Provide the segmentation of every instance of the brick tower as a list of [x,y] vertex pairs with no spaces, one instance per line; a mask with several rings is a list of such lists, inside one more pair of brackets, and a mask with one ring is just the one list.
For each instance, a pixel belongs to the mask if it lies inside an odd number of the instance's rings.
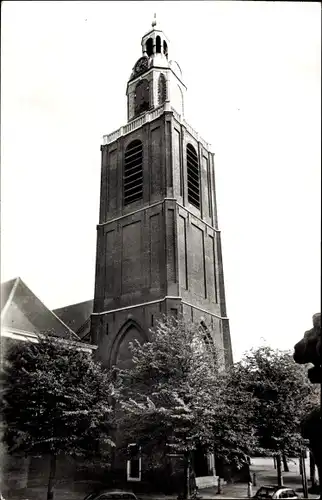
[[186,90],[179,65],[170,59],[171,51],[169,42],[163,31],[157,29],[155,19],[151,30],[141,39],[142,54],[135,64],[126,87],[128,123],[105,137],[102,147],[101,186],[99,223],[97,227],[97,255],[94,306],[92,317],[92,340],[98,345],[97,356],[106,365],[126,366],[130,360],[129,343],[135,338],[141,341],[149,339],[149,329],[161,314],[184,314],[184,317],[208,326],[215,343],[224,349],[226,365],[232,363],[232,354],[228,319],[226,313],[220,233],[218,226],[215,190],[214,157],[208,145],[184,119],[184,98]]

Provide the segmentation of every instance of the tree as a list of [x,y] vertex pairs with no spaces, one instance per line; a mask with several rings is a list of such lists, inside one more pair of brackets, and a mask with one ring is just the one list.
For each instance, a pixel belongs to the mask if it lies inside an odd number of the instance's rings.
[[113,413],[110,401],[113,390],[109,374],[97,363],[92,359],[92,355],[74,342],[69,342],[46,336],[38,336],[38,343],[28,342],[16,343],[9,348],[6,359],[4,378],[5,390],[2,400],[2,410],[5,427],[4,438],[10,453],[22,452],[27,455],[50,455],[50,471],[48,485],[47,499],[52,500],[57,456],[64,453],[74,457],[88,457],[101,456],[108,461],[110,448],[115,445],[110,436],[113,423]]
[[317,400],[317,393],[307,379],[305,368],[295,364],[291,352],[275,350],[267,346],[263,346],[252,350],[244,356],[243,360],[234,367],[237,378],[242,382],[243,390],[253,394],[255,401],[252,426],[256,429],[258,445],[265,453],[276,457],[278,477],[278,483],[282,484],[281,461],[283,454],[287,457],[299,455],[304,443],[301,434],[301,421],[308,410],[313,408]]
[[251,391],[247,390],[247,381],[242,376],[237,364],[231,366],[222,376],[220,391],[220,396],[223,403],[221,413],[216,415],[213,428],[216,451],[216,456],[225,464],[233,465],[238,469],[249,464],[248,456],[256,452],[258,448],[254,423],[254,414],[256,409],[255,405],[256,401]]
[[188,494],[188,481],[190,454],[199,447],[209,451],[216,448],[216,452],[227,450],[230,444],[242,446],[233,428],[229,428],[226,421],[239,420],[232,415],[235,410],[227,407],[227,401],[232,401],[232,391],[225,392],[223,370],[221,353],[214,345],[209,332],[192,323],[187,323],[182,318],[164,317],[151,332],[151,341],[141,345],[137,342],[132,344],[133,366],[126,370],[117,370],[119,383],[117,396],[121,409],[120,427],[125,449],[127,444],[135,442],[141,447],[143,455],[151,457],[163,451],[163,458],[165,462],[169,452],[184,455],[184,495]]

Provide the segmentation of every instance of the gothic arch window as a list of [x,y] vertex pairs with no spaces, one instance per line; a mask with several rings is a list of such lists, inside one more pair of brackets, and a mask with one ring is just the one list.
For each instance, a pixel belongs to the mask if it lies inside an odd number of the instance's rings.
[[135,140],[130,143],[125,150],[123,180],[123,202],[125,206],[133,202],[143,198],[143,146],[141,141]]
[[139,115],[140,114],[149,110],[150,104],[150,93],[149,82],[147,79],[143,79],[136,85],[135,92],[135,116]]
[[131,353],[130,343],[138,340],[142,344],[147,340],[146,336],[143,331],[140,327],[136,322],[132,320],[128,320],[119,331],[113,344],[112,349],[110,361],[111,365],[116,366],[121,369],[130,367],[132,363],[132,351]]
[[207,345],[208,346],[212,347],[213,345],[213,340],[210,334],[207,326],[205,322],[203,320],[200,322],[200,326],[204,341]]
[[215,359],[216,356],[216,352],[214,342],[212,337],[205,322],[202,320],[200,323],[200,327],[205,347],[210,352]]
[[159,77],[158,86],[158,104],[160,105],[164,103],[166,99],[167,89],[166,79],[163,73],[161,73]]
[[199,165],[198,156],[194,147],[189,143],[188,144],[186,149],[187,159],[187,166],[188,188],[188,202],[195,206],[196,208],[200,209],[200,169]]
[[156,53],[161,53],[161,40],[160,36],[157,36],[156,39]]
[[146,43],[146,50],[148,57],[152,56],[153,52],[153,42],[152,38],[149,38]]
[[168,57],[168,49],[166,41],[164,39],[163,44],[163,52],[166,57],[167,59]]

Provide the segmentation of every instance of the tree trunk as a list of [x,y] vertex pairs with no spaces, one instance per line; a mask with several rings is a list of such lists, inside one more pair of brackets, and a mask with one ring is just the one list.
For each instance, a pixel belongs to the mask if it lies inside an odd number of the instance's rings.
[[48,484],[47,496],[47,500],[53,500],[54,496],[53,488],[56,471],[56,455],[54,454],[52,454],[50,458],[50,468]]
[[223,492],[222,483],[222,479],[219,475],[218,479],[217,490],[217,494],[222,494]]
[[283,464],[284,472],[289,472],[289,466],[288,468],[287,458],[285,454],[284,453],[282,454]]
[[281,455],[277,453],[276,458],[277,472],[277,476],[278,486],[283,486],[283,478],[282,474],[281,459]]
[[311,485],[313,488],[316,484],[316,470],[314,457],[311,451],[309,455],[310,461],[310,479]]
[[190,464],[188,463],[190,462],[189,457],[189,453],[185,452],[187,453],[184,453],[184,473],[183,495],[183,499],[185,500],[189,500],[190,496],[190,490],[189,485],[190,481],[189,472],[190,472],[189,467]]
[[276,469],[276,460],[275,456],[273,457],[274,469]]

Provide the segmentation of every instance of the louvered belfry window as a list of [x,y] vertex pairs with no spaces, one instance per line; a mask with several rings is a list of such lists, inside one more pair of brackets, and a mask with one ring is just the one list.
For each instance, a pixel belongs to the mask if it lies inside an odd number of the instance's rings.
[[200,209],[200,172],[198,158],[195,148],[191,144],[187,144],[187,166],[188,188],[188,202],[195,206],[196,208]]
[[125,152],[123,182],[123,195],[124,205],[128,205],[133,202],[143,198],[143,151],[142,142],[138,140],[135,140],[128,145]]

